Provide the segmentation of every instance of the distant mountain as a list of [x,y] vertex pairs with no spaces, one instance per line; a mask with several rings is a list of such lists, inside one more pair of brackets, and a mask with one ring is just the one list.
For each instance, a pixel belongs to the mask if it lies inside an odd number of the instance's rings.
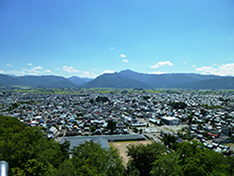
[[174,88],[181,84],[192,82],[200,81],[205,80],[216,79],[220,78],[219,76],[209,75],[191,74],[184,73],[168,74],[162,74],[158,75],[154,74],[146,74],[134,72],[130,70],[127,70],[119,72],[119,75],[135,80],[139,81],[143,83],[147,83],[149,85],[153,88]]
[[17,79],[24,85],[32,86],[45,87],[62,87],[60,88],[76,87],[75,84],[71,83],[70,81],[63,77],[57,76],[22,76]]
[[180,73],[178,74],[159,74],[161,75],[139,73],[129,70],[125,70],[118,73],[108,74],[104,74],[91,81],[84,86],[88,88],[92,87],[127,88],[173,88],[196,89],[229,89],[234,88],[233,77],[224,77],[212,75],[189,74]]
[[12,86],[13,85],[22,85],[27,86],[46,87],[53,87],[58,88],[56,87],[65,88],[76,87],[76,85],[71,82],[67,79],[63,77],[55,76],[26,76],[14,77],[7,75],[0,75],[0,84],[1,86],[6,85]]
[[69,80],[74,84],[77,86],[81,86],[93,80],[93,79],[86,78],[82,78],[75,76],[71,77],[67,79]]
[[0,86],[5,86],[20,85],[29,86],[59,88],[83,87],[88,88],[96,88],[100,87],[107,88],[142,88],[146,89],[155,88],[170,88],[193,89],[234,89],[234,77],[224,77],[212,75],[188,74],[184,73],[174,74],[160,74],[162,75],[148,74],[140,73],[129,70],[125,70],[118,73],[106,74],[100,75],[95,79],[81,78],[74,76],[66,79],[66,78],[58,76],[25,76],[15,77],[7,75],[0,74]]
[[116,73],[108,74],[106,73],[89,82],[84,86],[87,88],[95,88],[99,87],[116,88],[150,88],[150,87],[147,83],[143,83],[139,81],[126,77],[123,75],[118,74],[120,73]]
[[234,77],[223,77],[216,79],[205,80],[199,81],[188,83],[178,85],[178,88],[189,89],[214,89],[212,90],[221,89],[234,89]]
[[0,86],[7,85],[21,85],[21,82],[16,78],[11,76],[0,74]]

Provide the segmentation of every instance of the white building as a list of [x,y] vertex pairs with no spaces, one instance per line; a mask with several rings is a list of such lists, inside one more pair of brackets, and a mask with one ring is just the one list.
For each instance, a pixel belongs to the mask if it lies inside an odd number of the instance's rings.
[[180,123],[180,119],[179,119],[175,117],[165,117],[167,116],[163,117],[162,116],[161,120],[164,124],[169,125],[179,125]]

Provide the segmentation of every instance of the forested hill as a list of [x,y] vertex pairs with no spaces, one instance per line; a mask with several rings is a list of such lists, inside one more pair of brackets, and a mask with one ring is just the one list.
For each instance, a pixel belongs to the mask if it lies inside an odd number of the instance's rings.
[[66,78],[59,76],[27,76],[13,77],[8,75],[4,75],[0,74],[0,86],[13,86],[17,85],[22,86],[28,86],[41,87],[60,88],[66,88],[77,87],[88,82],[93,79],[82,78],[76,77]]
[[158,175],[165,176],[169,175],[192,176],[197,175],[201,176],[210,175],[234,175],[234,160],[233,156],[228,156],[224,157],[224,155],[205,148],[202,143],[197,143],[196,141],[184,142],[179,144],[175,143],[173,148],[173,152],[168,153],[162,144],[153,142],[146,145],[131,145],[127,147],[127,153],[130,158],[126,169],[122,164],[117,151],[112,148],[108,149],[103,149],[100,145],[93,142],[86,142],[76,147],[73,151],[72,158],[69,158],[69,143],[67,142],[60,144],[46,137],[43,133],[41,128],[37,127],[27,127],[16,118],[0,116],[0,160],[6,160],[9,164],[9,175],[24,175],[29,176],[33,175],[50,176],[62,176],[66,175],[73,176],[79,175],[84,176],[102,175],[113,176],[126,176],[130,175],[139,176],[153,176]]
[[234,89],[234,77],[223,77],[211,75],[188,74],[161,74],[159,75],[138,73],[130,70],[126,70],[118,73],[104,74],[91,81],[84,85],[85,87],[90,88],[95,87],[118,88],[143,88],[147,89],[152,88],[150,89],[159,88],[170,88],[193,89]]
[[139,73],[129,70],[125,70],[123,71],[109,74],[105,74],[101,75],[94,79],[82,78],[75,76],[69,78],[65,78],[60,76],[26,76],[14,77],[7,75],[0,75],[0,86],[11,86],[15,85],[39,87],[62,88],[84,87],[87,88],[138,88],[151,89],[164,88],[195,89],[210,89],[214,90],[219,89],[234,89],[234,77],[224,77],[212,75],[188,74],[183,73],[169,74],[159,74],[161,75]]

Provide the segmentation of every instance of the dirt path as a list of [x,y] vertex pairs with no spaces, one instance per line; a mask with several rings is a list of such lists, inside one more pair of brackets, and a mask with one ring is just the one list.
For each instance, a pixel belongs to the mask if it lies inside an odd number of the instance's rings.
[[127,151],[127,146],[131,144],[137,145],[140,144],[148,144],[152,142],[148,140],[146,141],[141,141],[135,142],[137,141],[129,142],[130,141],[126,142],[110,142],[109,144],[114,146],[117,150],[118,149],[120,157],[122,157],[123,161],[123,165],[126,167],[129,160],[129,156],[128,158],[126,151]]

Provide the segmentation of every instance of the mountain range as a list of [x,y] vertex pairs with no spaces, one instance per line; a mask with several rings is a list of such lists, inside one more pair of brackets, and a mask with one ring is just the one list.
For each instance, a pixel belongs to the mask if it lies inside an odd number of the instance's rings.
[[205,75],[184,73],[164,74],[157,75],[153,74],[148,74],[140,73],[129,70],[125,70],[118,72],[105,74],[101,75],[94,79],[82,78],[74,76],[69,78],[66,78],[58,76],[19,76],[19,77],[0,74],[0,86],[8,86],[19,85],[41,87],[52,87],[69,88],[73,87],[96,88],[100,87],[107,88],[142,88],[146,89],[163,88],[169,88],[192,89],[234,89],[234,77],[229,76],[225,76]]

